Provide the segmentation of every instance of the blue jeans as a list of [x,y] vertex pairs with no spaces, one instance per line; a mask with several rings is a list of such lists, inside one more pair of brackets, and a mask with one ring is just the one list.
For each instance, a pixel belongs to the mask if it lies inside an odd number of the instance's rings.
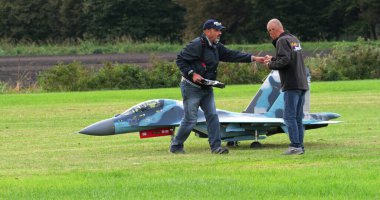
[[285,124],[287,125],[289,137],[291,143],[290,146],[293,147],[299,148],[299,147],[303,148],[304,131],[304,127],[302,122],[303,116],[304,118],[303,108],[305,101],[305,95],[306,91],[302,90],[288,90],[284,91],[284,100],[285,104],[284,117]]
[[183,99],[184,113],[184,117],[181,122],[179,129],[176,135],[172,140],[170,148],[173,149],[183,149],[183,144],[189,136],[193,128],[196,124],[198,116],[198,110],[200,106],[203,111],[206,119],[208,133],[209,143],[211,150],[213,150],[221,146],[220,126],[215,104],[214,99],[213,87],[205,88],[198,88],[190,84],[185,81],[181,81],[180,86]]

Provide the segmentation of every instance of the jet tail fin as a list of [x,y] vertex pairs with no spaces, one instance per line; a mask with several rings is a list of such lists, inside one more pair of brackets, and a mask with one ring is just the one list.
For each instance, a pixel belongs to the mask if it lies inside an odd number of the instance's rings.
[[280,79],[279,74],[277,70],[272,70],[268,76],[266,78],[261,86],[259,90],[253,98],[248,106],[243,112],[246,113],[252,113],[259,114],[268,112],[269,110],[280,94],[281,90]]
[[[250,113],[261,114],[266,113],[274,117],[278,117],[282,118],[282,115],[284,107],[283,92],[281,92],[281,87],[280,78],[279,74],[277,70],[272,70],[265,80],[261,87],[248,106],[243,112],[246,113]],[[310,109],[310,89],[305,95],[304,113],[309,113]],[[308,68],[307,70],[308,82],[310,88],[310,74]]]

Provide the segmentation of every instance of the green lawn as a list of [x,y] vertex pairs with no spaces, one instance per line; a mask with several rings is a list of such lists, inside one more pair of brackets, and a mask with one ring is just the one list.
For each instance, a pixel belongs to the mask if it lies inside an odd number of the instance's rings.
[[[281,156],[288,143],[287,136],[283,134],[270,137],[262,141],[264,148],[255,150],[249,148],[250,141],[242,142],[239,147],[232,148],[229,155],[213,155],[209,152],[207,139],[201,139],[191,135],[185,145],[187,155],[173,155],[168,152],[170,137],[163,137],[140,140],[137,133],[105,137],[88,136],[73,133],[90,124],[112,116],[144,100],[160,98],[180,99],[179,88],[163,89],[58,93],[10,94],[0,95],[0,199],[335,199],[380,199],[379,187],[380,183],[380,80],[366,80],[361,81],[327,82],[316,82],[312,84],[311,107],[312,112],[330,111],[341,114],[343,123],[307,132],[305,139],[306,154],[299,156]],[[260,85],[235,85],[222,90],[216,89],[216,99],[218,108],[234,111],[243,111],[258,89]]]

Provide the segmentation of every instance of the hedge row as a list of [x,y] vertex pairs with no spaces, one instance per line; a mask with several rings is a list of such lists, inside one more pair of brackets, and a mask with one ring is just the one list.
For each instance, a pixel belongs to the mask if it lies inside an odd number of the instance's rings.
[[[80,63],[76,62],[66,65],[60,64],[49,70],[43,72],[38,78],[38,84],[43,90],[50,91],[79,91],[92,90],[115,89],[129,89],[150,88],[177,87],[181,76],[179,71],[174,62],[160,61],[154,60],[151,68],[143,68],[135,65],[117,64],[107,64],[98,71],[86,67]],[[380,48],[376,43],[364,41],[360,41],[354,45],[346,45],[343,43],[335,46],[329,55],[308,58],[305,62],[310,69],[313,81],[351,80],[362,79],[380,79]],[[221,63],[218,72],[218,80],[228,84],[249,84],[260,83],[269,72],[263,65],[254,63]]]
[[316,57],[312,57],[306,60],[306,64],[310,67],[312,74],[313,80],[325,81],[344,80],[373,79],[380,79],[380,48],[378,44],[374,42],[370,42],[362,40],[358,40],[354,45],[345,45],[345,43],[341,43],[334,46],[330,54],[323,56],[317,55]]
[[[50,91],[81,91],[92,90],[115,89],[130,89],[153,88],[175,87],[179,85],[181,74],[174,62],[155,62],[151,68],[143,68],[135,65],[121,64],[107,64],[99,70],[97,71],[91,68],[86,67],[82,64],[78,62],[74,62],[66,65],[60,64],[40,74],[38,78],[38,84],[43,90]],[[254,67],[250,64],[228,64],[224,63],[220,65],[219,72],[219,80],[228,84],[259,83],[262,79],[267,74],[267,70],[263,67]]]

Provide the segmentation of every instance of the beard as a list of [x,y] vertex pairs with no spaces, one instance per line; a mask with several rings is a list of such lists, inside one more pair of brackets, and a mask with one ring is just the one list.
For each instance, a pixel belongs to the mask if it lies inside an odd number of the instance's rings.
[[216,38],[214,43],[217,44],[219,43],[220,39],[220,37],[218,37]]

